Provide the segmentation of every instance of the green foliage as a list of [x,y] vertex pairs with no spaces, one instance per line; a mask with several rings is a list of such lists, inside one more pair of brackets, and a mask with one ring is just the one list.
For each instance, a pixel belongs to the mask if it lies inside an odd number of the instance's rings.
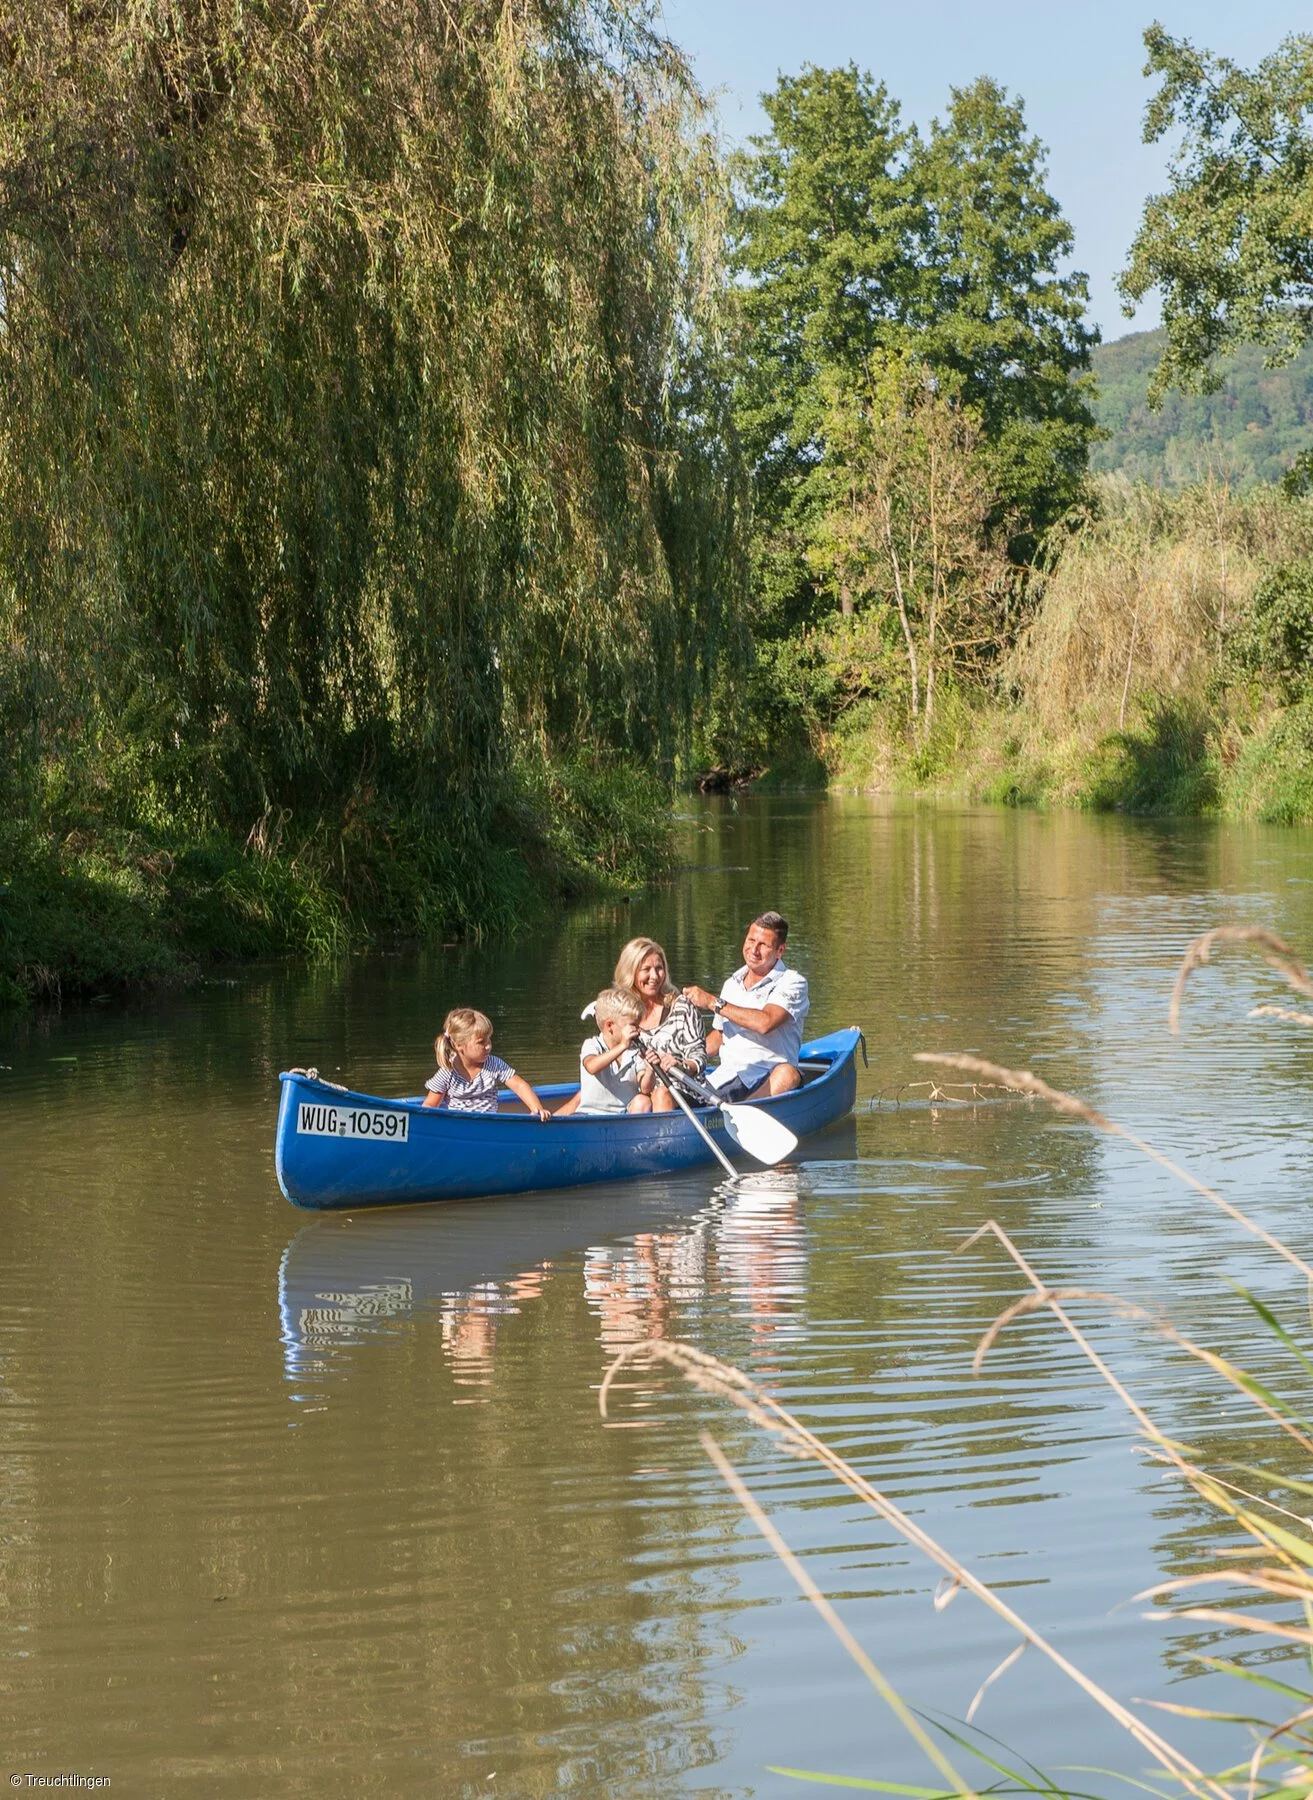
[[1227,780],[1228,809],[1237,815],[1271,823],[1304,824],[1313,821],[1313,699],[1305,698],[1273,716],[1243,744]]
[[[853,391],[834,385],[831,409],[825,423],[826,457],[813,479],[826,504],[815,520],[807,561],[831,590],[840,593],[843,613],[876,614],[877,638],[900,635],[906,658],[909,725],[922,741],[932,728],[937,677],[946,669],[963,668],[978,660],[972,653],[994,638],[1000,619],[988,600],[1007,591],[1009,570],[991,539],[989,525],[997,500],[978,416],[967,406],[944,397],[923,364],[876,354]],[[859,675],[859,693],[872,679]]]
[[1037,537],[1082,495],[1088,450],[1096,434],[1087,373],[1098,333],[1085,325],[1086,277],[1055,273],[1073,247],[1073,233],[1045,184],[1045,150],[1026,130],[1022,103],[985,77],[966,88],[953,90],[947,120],[914,146],[908,172],[928,217],[920,250],[920,292],[906,341],[934,372],[942,387],[978,416],[988,450],[991,481],[997,492],[996,517],[1010,521],[1018,554],[1032,554]]
[[558,765],[521,766],[514,817],[528,836],[530,866],[548,872],[556,889],[579,894],[600,883],[612,888],[642,887],[666,867],[671,833],[668,786],[634,760],[602,763],[579,756]]
[[1222,381],[1212,359],[1234,345],[1249,342],[1266,346],[1274,362],[1289,359],[1313,329],[1313,241],[1308,228],[1313,192],[1313,36],[1293,35],[1251,72],[1175,38],[1156,24],[1145,33],[1149,73],[1162,82],[1147,110],[1143,137],[1153,143],[1178,128],[1184,135],[1173,161],[1170,190],[1149,199],[1120,284],[1129,309],[1155,287],[1160,290],[1167,345],[1149,394],[1156,403],[1171,384],[1208,390]]
[[1107,734],[1095,745],[1086,763],[1080,797],[1081,804],[1095,811],[1116,810],[1139,814],[1197,814],[1217,810],[1218,799],[1216,756],[1210,737],[1210,719],[1204,710],[1189,703],[1163,699],[1152,703],[1140,728]]
[[[5,801],[62,841],[69,828],[227,846],[239,863],[179,908],[225,942],[320,942],[340,929],[253,873],[236,848],[281,820],[298,822],[301,863],[323,862],[349,913],[423,920],[414,881],[474,892],[500,838],[517,803],[539,817],[544,767],[632,757],[670,771],[686,753],[699,710],[745,646],[740,626],[746,481],[730,423],[720,260],[727,195],[687,69],[639,7],[528,0],[511,8],[351,0],[310,12],[297,1],[79,10],[20,0],[8,10],[0,125],[0,705]],[[606,861],[613,820],[582,823],[588,783],[570,775],[552,796],[564,818],[533,839],[533,854],[563,867]]]
[[806,69],[762,98],[772,127],[741,165],[735,258],[744,286],[745,337],[736,416],[757,481],[757,636],[782,636],[823,610],[806,570],[818,514],[824,511],[836,392],[856,393],[873,355],[914,356],[926,365],[945,399],[967,406],[982,423],[997,511],[1022,549],[1078,495],[1094,422],[1081,380],[1095,336],[1083,326],[1085,278],[1054,273],[1071,244],[1071,232],[1044,186],[1043,149],[1025,133],[1022,108],[988,80],[953,92],[947,119],[924,138],[903,123],[888,92],[851,66],[836,70]]
[[373,796],[363,796],[332,832],[322,819],[269,815],[244,849],[217,833],[190,839],[178,833],[76,826],[58,832],[14,816],[0,826],[0,1006],[44,995],[102,993],[134,984],[191,978],[204,964],[287,954],[330,957],[383,936],[505,932],[546,901],[591,890],[622,892],[650,880],[665,864],[670,829],[667,786],[643,767],[579,758],[564,765],[523,767],[494,808],[492,834],[478,855]]
[[1294,822],[1313,819],[1313,728],[1310,724],[1309,650],[1313,647],[1313,506],[1274,487],[1235,493],[1214,482],[1173,494],[1104,481],[1097,509],[1053,541],[1034,617],[993,687],[965,683],[941,696],[927,746],[908,745],[891,695],[861,699],[832,720],[823,740],[832,777],[840,783],[900,789],[915,785],[1012,805],[1057,804],[1141,813],[1210,814]]
[[1272,684],[1285,702],[1295,701],[1307,695],[1313,682],[1313,556],[1276,567],[1257,587],[1251,607],[1231,643],[1231,657],[1240,669],[1257,675]]
[[1093,368],[1097,380],[1096,417],[1106,436],[1091,450],[1090,467],[1096,473],[1121,473],[1132,481],[1178,490],[1202,479],[1211,471],[1238,489],[1279,482],[1291,471],[1313,436],[1313,347],[1303,348],[1285,368],[1267,368],[1260,348],[1241,345],[1216,365],[1220,384],[1212,394],[1166,393],[1155,410],[1148,400],[1150,379],[1167,349],[1167,333],[1160,328],[1103,344],[1093,354]]
[[737,421],[756,479],[760,573],[770,635],[780,635],[804,616],[809,592],[802,563],[812,502],[807,480],[819,458],[821,426],[832,400],[826,386],[837,376],[853,382],[882,341],[881,331],[910,311],[915,214],[902,162],[911,136],[901,125],[896,101],[851,66],[834,72],[809,67],[761,98],[772,128],[741,167],[742,197],[736,220],[736,267],[748,279],[742,299],[746,325],[737,395]]

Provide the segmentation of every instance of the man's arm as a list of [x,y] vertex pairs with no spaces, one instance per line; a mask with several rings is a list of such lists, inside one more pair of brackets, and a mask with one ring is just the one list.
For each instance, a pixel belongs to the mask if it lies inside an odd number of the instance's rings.
[[[792,1016],[787,1008],[774,1004],[759,1008],[721,1002],[706,990],[696,986],[688,986],[683,991],[684,995],[703,1010],[714,1011],[719,1007],[719,1017],[746,1030],[761,1034],[769,1033]],[[709,1034],[708,1041],[708,1052],[714,1054]]]
[[750,1008],[746,1006],[722,1003],[719,1017],[754,1033],[765,1034],[775,1029],[791,1016],[787,1008],[774,1004],[759,1008]]

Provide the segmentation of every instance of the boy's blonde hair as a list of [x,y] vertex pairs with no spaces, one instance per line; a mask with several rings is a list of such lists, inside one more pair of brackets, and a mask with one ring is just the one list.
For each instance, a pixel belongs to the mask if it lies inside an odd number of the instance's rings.
[[448,1013],[441,1032],[435,1041],[435,1053],[439,1066],[449,1072],[453,1069],[456,1055],[461,1044],[476,1039],[491,1041],[493,1034],[492,1022],[483,1013],[471,1008],[455,1008]]
[[643,1007],[636,994],[627,989],[612,987],[601,991],[594,1004],[594,1016],[599,1025],[608,1020],[638,1021],[642,1017]]
[[621,949],[613,975],[613,983],[616,988],[636,990],[636,979],[638,971],[644,961],[653,952],[658,952],[666,969],[664,992],[667,996],[677,992],[669,976],[669,962],[663,947],[649,937],[640,936],[632,939]]

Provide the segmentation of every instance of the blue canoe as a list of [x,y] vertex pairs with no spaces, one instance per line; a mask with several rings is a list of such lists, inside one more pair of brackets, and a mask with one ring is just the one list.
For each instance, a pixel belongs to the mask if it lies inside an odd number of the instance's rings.
[[[305,1071],[284,1071],[276,1143],[276,1172],[284,1195],[295,1204],[312,1209],[344,1209],[502,1195],[659,1174],[713,1161],[707,1146],[681,1112],[604,1117],[575,1115],[543,1124],[505,1093],[497,1114],[475,1114],[423,1107],[422,1098],[384,1099],[341,1088]],[[803,1087],[760,1105],[802,1139],[843,1117],[854,1106],[859,1029],[836,1032],[802,1046]],[[698,1116],[727,1154],[737,1153],[716,1110],[703,1107]],[[538,1088],[547,1102],[563,1100],[576,1090],[573,1083]]]

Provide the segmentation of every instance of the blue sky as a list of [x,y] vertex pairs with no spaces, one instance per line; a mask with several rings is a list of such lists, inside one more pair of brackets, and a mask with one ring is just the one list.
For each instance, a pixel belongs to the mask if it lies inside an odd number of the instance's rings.
[[1147,304],[1133,322],[1123,318],[1112,282],[1124,262],[1146,195],[1164,186],[1168,148],[1141,143],[1142,116],[1152,86],[1143,76],[1142,32],[1155,18],[1176,34],[1251,67],[1292,32],[1313,29],[1308,10],[1289,0],[1188,0],[1105,0],[1097,7],[1054,0],[998,0],[987,6],[964,0],[875,0],[663,0],[667,32],[689,54],[702,87],[715,91],[727,140],[739,144],[766,125],[757,96],[808,62],[830,67],[852,61],[885,83],[908,119],[922,125],[945,110],[949,89],[987,73],[1025,101],[1028,124],[1049,150],[1049,184],[1076,232],[1073,264],[1090,276],[1091,314],[1107,340],[1158,322],[1156,307]]

